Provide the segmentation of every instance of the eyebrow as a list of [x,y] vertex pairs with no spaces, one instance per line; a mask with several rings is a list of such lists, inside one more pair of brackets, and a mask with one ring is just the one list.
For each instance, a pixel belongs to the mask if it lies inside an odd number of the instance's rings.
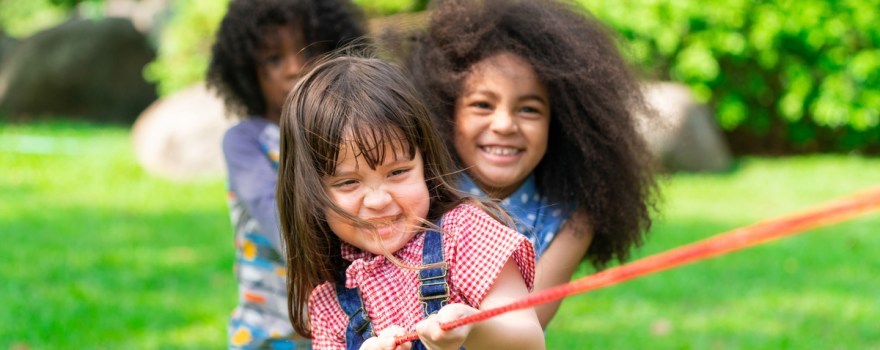
[[542,103],[546,105],[548,103],[545,99],[540,96],[535,94],[530,94],[532,95],[527,95],[523,96],[518,99],[520,101],[535,100]]
[[[486,96],[497,99],[499,95],[490,90],[484,89],[479,89],[465,92],[464,96],[477,95],[477,94]],[[517,101],[525,101],[534,100],[542,103],[546,105],[549,104],[547,100],[536,94],[528,94],[518,98]]]
[[[354,170],[338,171],[334,172],[333,174],[328,174],[328,176],[335,177],[342,177],[347,176],[351,174],[356,174],[359,167],[361,163],[358,162]],[[385,164],[378,165],[381,167],[391,167],[398,166],[403,163],[411,162],[412,160],[405,156],[403,156],[398,160],[394,160]],[[335,167],[338,170],[339,166]]]
[[358,173],[356,172],[358,171],[343,171],[341,172],[337,171],[332,174],[328,174],[329,177],[343,177]]
[[401,165],[402,163],[406,163],[412,161],[407,156],[403,155],[397,159],[395,159],[399,157],[391,158],[392,160],[386,163],[380,164],[376,168],[383,167],[393,167]]

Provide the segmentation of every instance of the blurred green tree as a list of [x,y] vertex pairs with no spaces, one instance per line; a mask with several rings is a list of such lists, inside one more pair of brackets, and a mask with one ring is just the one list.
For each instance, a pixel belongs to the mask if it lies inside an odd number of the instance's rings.
[[0,0],[0,32],[10,36],[19,38],[27,36],[38,31],[55,25],[61,22],[66,18],[69,8],[64,8],[53,3],[52,0]]
[[631,1],[577,0],[629,40],[629,58],[650,78],[685,82],[703,100],[713,107],[720,125],[734,137],[743,139],[740,151],[748,151],[749,143],[756,147],[755,151],[821,151],[880,150],[880,28],[880,1],[771,0],[765,1],[735,0],[707,3],[695,0],[664,1],[660,0]]
[[158,84],[159,95],[166,95],[184,88],[192,84],[203,80],[209,61],[215,33],[222,18],[225,14],[229,0],[181,0],[173,3],[172,15],[162,30],[159,37],[157,58],[145,68],[145,76],[147,80]]

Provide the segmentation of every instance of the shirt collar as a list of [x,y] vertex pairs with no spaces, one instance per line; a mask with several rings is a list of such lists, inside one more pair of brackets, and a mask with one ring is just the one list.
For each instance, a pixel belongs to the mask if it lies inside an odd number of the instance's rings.
[[[341,256],[346,260],[351,261],[351,265],[346,270],[346,287],[353,288],[361,284],[364,279],[369,278],[370,274],[377,270],[386,264],[393,264],[383,255],[372,254],[345,242],[341,242]],[[424,241],[424,233],[419,233],[402,248],[392,255],[402,263],[413,266],[419,266],[421,263],[421,252]]]
[[[525,198],[524,195],[531,199],[538,193],[536,181],[534,174],[530,174],[519,188],[507,197],[502,199],[502,202],[518,199]],[[477,185],[469,175],[463,174],[460,178],[459,188],[475,196],[488,197],[484,191]],[[502,203],[505,207],[509,203]]]

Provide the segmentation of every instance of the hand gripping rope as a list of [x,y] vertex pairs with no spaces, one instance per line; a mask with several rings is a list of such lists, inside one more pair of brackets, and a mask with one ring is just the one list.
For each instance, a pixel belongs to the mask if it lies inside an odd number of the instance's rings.
[[[705,259],[801,232],[808,229],[837,223],[880,209],[880,188],[875,188],[867,191],[839,199],[800,213],[762,222],[730,231],[693,243],[622,265],[555,287],[531,294],[520,300],[504,306],[486,310],[449,322],[440,324],[441,329],[448,330],[464,325],[484,320],[506,312],[530,307],[569,296],[609,286],[638,277],[700,260]],[[418,339],[418,335],[414,332],[395,337],[396,345]]]

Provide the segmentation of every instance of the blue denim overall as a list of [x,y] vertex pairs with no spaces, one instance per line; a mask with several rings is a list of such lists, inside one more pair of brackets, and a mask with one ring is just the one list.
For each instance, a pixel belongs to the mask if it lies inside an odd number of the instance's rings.
[[[365,340],[374,336],[371,320],[363,306],[363,301],[358,288],[345,288],[344,277],[335,283],[336,292],[339,303],[349,320],[345,335],[346,343],[346,349],[353,350],[359,349]],[[418,297],[423,307],[422,311],[425,318],[429,315],[437,312],[446,304],[449,296],[449,289],[447,281],[447,268],[445,262],[442,266],[419,270],[419,288]],[[431,230],[426,232],[423,250],[422,264],[426,265],[444,262],[443,253],[443,238],[441,233]],[[427,348],[417,339],[413,344],[412,350],[423,350]]]

